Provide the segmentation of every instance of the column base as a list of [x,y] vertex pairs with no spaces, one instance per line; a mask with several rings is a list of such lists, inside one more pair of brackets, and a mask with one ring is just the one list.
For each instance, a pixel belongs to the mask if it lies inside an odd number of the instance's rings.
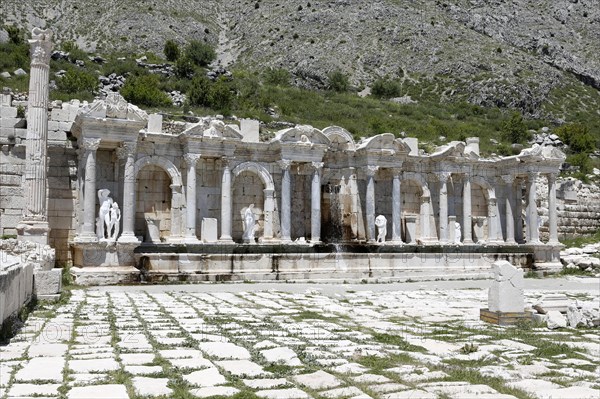
[[198,244],[203,243],[195,236],[185,236],[183,239],[183,243],[188,244]]
[[129,244],[137,244],[141,243],[141,240],[132,233],[128,234],[123,233],[117,240],[118,243]]
[[234,242],[231,236],[221,236],[218,241],[218,243],[223,244],[234,244]]
[[82,234],[75,237],[74,240],[75,243],[97,243],[99,242],[98,237],[94,234]]

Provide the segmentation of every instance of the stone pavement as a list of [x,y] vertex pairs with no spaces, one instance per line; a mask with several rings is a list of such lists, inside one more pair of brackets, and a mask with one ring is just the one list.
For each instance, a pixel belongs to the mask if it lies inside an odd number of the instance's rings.
[[[240,399],[272,398],[600,398],[600,337],[598,329],[565,329],[552,332],[545,328],[501,328],[479,322],[479,309],[486,306],[488,281],[443,283],[437,282],[399,285],[229,284],[75,289],[66,304],[41,305],[30,316],[23,330],[6,346],[0,348],[0,398],[33,397],[92,398],[181,398],[232,397]],[[547,287],[556,293],[556,283],[573,289],[563,290],[570,298],[586,301],[599,301],[598,279],[585,282],[550,279]],[[538,287],[526,291],[527,301],[531,303],[544,293],[544,283],[531,282]]]

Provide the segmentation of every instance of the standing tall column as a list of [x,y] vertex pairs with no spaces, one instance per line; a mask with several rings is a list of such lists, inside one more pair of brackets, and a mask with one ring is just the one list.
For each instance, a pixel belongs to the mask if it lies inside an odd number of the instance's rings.
[[378,166],[368,165],[366,168],[367,181],[366,194],[366,208],[367,230],[367,238],[368,242],[375,242],[376,238],[375,225],[376,210],[375,209],[375,187],[374,176],[378,170]]
[[231,234],[232,224],[231,220],[232,216],[232,203],[231,180],[231,171],[228,159],[223,158],[224,162],[221,189],[221,234],[220,241],[232,242],[232,238]]
[[279,164],[282,170],[281,197],[281,240],[284,242],[291,242],[291,178],[290,174],[291,160],[280,160]]
[[548,190],[548,197],[549,219],[549,239],[548,244],[553,245],[559,244],[558,237],[557,226],[558,220],[556,200],[556,174],[547,174]]
[[321,222],[321,174],[324,163],[322,162],[312,162],[313,172],[311,187],[311,242],[315,243],[320,242]]
[[448,205],[447,186],[447,182],[451,174],[450,172],[437,172],[436,176],[439,182],[439,221],[440,243],[448,243]]
[[192,154],[188,153],[183,156],[187,166],[187,176],[186,199],[186,224],[185,241],[189,243],[193,243],[198,241],[196,233],[196,220],[197,206],[196,191],[197,187],[196,180],[196,165],[201,156],[198,154]]
[[515,183],[515,210],[514,214],[515,226],[515,239],[517,243],[524,243],[523,228],[523,194],[522,185],[523,183],[521,178],[516,178]]
[[85,151],[84,157],[85,161],[84,199],[84,211],[83,224],[79,238],[79,241],[97,241],[98,239],[95,230],[95,225],[96,197],[97,193],[96,186],[96,152],[99,146],[101,139],[83,139],[82,144]]
[[528,204],[527,208],[528,222],[528,236],[527,236],[529,244],[540,244],[539,236],[538,223],[538,213],[536,199],[536,183],[537,173],[532,172],[528,174],[528,180],[527,184],[528,188]]
[[135,169],[135,155],[137,146],[137,142],[126,142],[118,151],[117,153],[120,158],[125,160],[124,178],[123,187],[123,202],[122,206],[123,220],[123,232],[118,241],[122,243],[138,242],[138,240],[135,236],[134,231],[136,206],[135,191],[136,178]]
[[470,178],[471,178],[469,174],[465,174],[463,185],[463,243],[468,244],[473,244],[472,235],[472,217],[471,194],[471,185]]
[[401,194],[401,169],[397,168],[392,169],[393,174],[392,197],[392,242],[397,243],[397,244],[402,242],[401,235],[401,207],[402,203]]
[[515,227],[513,211],[513,201],[514,197],[513,188],[514,176],[510,175],[503,175],[502,178],[505,184],[505,204],[506,234],[506,238],[505,242],[508,244],[515,244]]
[[24,195],[24,203],[21,221],[17,227],[19,238],[34,241],[40,244],[48,244],[48,236],[49,230],[47,216],[47,146],[48,124],[49,61],[52,47],[51,34],[50,30],[42,30],[35,27],[32,32],[32,38],[29,42],[31,50],[31,64],[29,90],[27,127]]

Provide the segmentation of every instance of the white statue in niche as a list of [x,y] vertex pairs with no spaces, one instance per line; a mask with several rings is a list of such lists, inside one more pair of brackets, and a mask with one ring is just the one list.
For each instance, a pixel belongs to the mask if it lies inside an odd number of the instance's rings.
[[120,229],[120,225],[121,215],[120,209],[117,203],[113,202],[112,206],[108,215],[109,216],[109,220],[105,222],[108,227],[107,234],[110,241],[116,241],[119,234]]
[[99,213],[96,224],[96,228],[97,238],[100,240],[106,238],[106,218],[110,213],[111,208],[113,203],[113,199],[109,197],[110,193],[109,189],[99,189],[98,192],[98,197],[100,205]]
[[243,239],[244,243],[254,243],[255,221],[255,216],[253,210],[255,204],[250,204],[244,213],[243,222]]
[[382,215],[378,215],[375,220],[375,227],[376,225],[378,231],[377,240],[375,240],[379,243],[381,243],[385,242],[385,238],[387,233],[387,219]]
[[461,240],[462,236],[461,231],[461,225],[459,222],[455,222],[455,243],[457,244],[461,244]]

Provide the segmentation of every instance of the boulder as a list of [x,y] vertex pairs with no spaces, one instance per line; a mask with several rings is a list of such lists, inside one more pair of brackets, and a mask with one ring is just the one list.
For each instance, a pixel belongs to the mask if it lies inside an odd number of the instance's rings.
[[21,68],[20,68],[18,69],[13,72],[15,76],[26,76],[27,74],[28,73]]
[[558,311],[554,310],[552,310],[547,313],[547,327],[550,329],[565,328],[567,325],[567,320],[563,315],[563,314]]

